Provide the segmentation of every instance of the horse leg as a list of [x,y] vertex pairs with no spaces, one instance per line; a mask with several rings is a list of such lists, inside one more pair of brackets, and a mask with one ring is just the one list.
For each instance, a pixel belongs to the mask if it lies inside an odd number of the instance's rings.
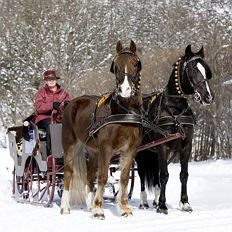
[[188,173],[188,163],[191,152],[191,146],[187,146],[185,150],[184,148],[180,154],[180,158],[181,170],[180,174],[181,188],[181,199],[179,204],[181,209],[184,211],[190,212],[192,211],[192,207],[190,205],[188,201],[187,189]]
[[158,203],[160,195],[160,180],[159,163],[159,159],[158,154],[153,152],[149,155],[152,156],[152,168],[153,166],[152,170],[153,182],[152,186],[154,186],[154,193],[155,197],[153,201],[153,207],[156,208],[158,207]]
[[166,206],[166,185],[168,181],[169,177],[167,162],[167,150],[165,145],[160,145],[158,151],[159,151],[159,155],[160,173],[160,178],[161,188],[159,200],[157,210],[157,212],[161,213],[168,214],[168,210]]
[[160,188],[158,184],[156,184],[154,188],[155,188],[155,197],[153,201],[153,207],[156,208],[158,207],[158,203],[160,195]]
[[147,194],[145,188],[145,177],[144,173],[140,173],[142,172],[142,169],[139,173],[139,169],[138,171],[140,179],[141,187],[140,198],[140,202],[139,209],[148,209],[149,207],[149,205],[147,199]]
[[118,199],[118,207],[120,215],[126,217],[132,215],[132,211],[128,204],[128,188],[127,190],[128,185],[130,169],[131,168],[134,156],[135,153],[136,155],[136,151],[130,151],[130,153],[121,154],[120,161],[120,169],[121,169],[119,194]]
[[75,145],[70,145],[67,149],[64,154],[64,190],[62,196],[61,203],[61,207],[60,213],[63,214],[69,214],[70,212],[70,184],[73,172],[73,167],[74,149]]
[[93,202],[94,196],[94,182],[96,178],[96,174],[98,165],[98,153],[91,153],[93,152],[89,153],[89,159],[87,163],[87,198],[86,202],[87,208],[90,212],[92,209]]
[[138,153],[136,157],[137,166],[138,170],[138,174],[140,179],[141,188],[140,197],[140,202],[139,209],[148,209],[149,207],[147,200],[147,196],[145,188],[145,174],[144,167],[143,156],[146,154],[140,153],[142,154]]
[[103,198],[104,188],[108,178],[108,170],[112,152],[111,147],[104,144],[105,145],[99,146],[99,150],[100,149],[98,160],[98,167],[97,184],[98,184],[96,193],[93,201],[92,212],[94,218],[102,219],[106,219],[105,218],[104,212],[102,206],[103,202]]

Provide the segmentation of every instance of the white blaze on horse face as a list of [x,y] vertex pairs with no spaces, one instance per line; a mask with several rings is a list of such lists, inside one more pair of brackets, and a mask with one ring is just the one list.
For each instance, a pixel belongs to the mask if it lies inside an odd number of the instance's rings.
[[121,91],[120,93],[119,93],[122,97],[127,98],[131,96],[132,89],[129,83],[128,78],[128,74],[127,65],[125,68],[125,75],[123,83],[120,85]]
[[[208,79],[206,77],[206,73],[205,69],[202,64],[198,62],[197,65],[198,70],[199,70],[204,78],[204,79]],[[210,97],[211,97],[212,100],[214,98],[212,97],[210,89],[208,84],[206,80],[205,85],[206,83],[206,88]]]
[[205,80],[206,78],[206,74],[205,69],[202,64],[198,62],[197,65],[198,70],[200,71],[204,78]]

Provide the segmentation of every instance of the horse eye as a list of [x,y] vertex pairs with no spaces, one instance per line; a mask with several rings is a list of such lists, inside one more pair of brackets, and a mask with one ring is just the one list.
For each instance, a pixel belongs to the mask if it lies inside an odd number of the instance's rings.
[[119,76],[123,76],[123,72],[119,70],[117,72]]
[[193,65],[193,68],[196,68],[197,67],[197,63],[196,61]]
[[136,75],[130,75],[130,77],[133,81],[134,80],[136,79]]
[[118,70],[116,73],[117,79],[120,81],[122,81],[124,77],[124,73]]
[[207,71],[206,73],[206,77],[207,79],[211,79],[212,77],[212,75],[211,71]]

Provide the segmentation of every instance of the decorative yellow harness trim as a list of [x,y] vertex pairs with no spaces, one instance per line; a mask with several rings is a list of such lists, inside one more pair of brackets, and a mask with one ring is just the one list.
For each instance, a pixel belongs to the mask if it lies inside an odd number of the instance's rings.
[[98,107],[99,107],[109,98],[111,94],[109,93],[102,96],[102,97],[98,102]]
[[160,94],[161,93],[158,93],[154,95],[151,99],[151,103],[153,103],[153,101],[155,101],[158,97]]

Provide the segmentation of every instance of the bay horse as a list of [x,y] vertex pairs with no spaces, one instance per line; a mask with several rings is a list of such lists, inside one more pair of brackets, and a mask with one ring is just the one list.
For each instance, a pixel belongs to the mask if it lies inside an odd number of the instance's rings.
[[[167,214],[168,210],[166,204],[166,194],[165,196],[166,186],[169,178],[168,167],[169,154],[172,153],[172,158],[179,154],[181,169],[180,175],[181,187],[180,208],[184,211],[193,211],[189,203],[187,192],[188,168],[188,162],[191,154],[193,133],[193,127],[195,123],[195,117],[188,103],[187,96],[193,96],[196,101],[204,105],[210,105],[213,101],[214,95],[209,84],[209,80],[212,76],[210,68],[204,58],[204,51],[203,47],[196,53],[192,52],[190,44],[185,48],[185,54],[179,58],[175,64],[166,88],[161,92],[157,94],[152,94],[144,99],[144,106],[148,119],[170,133],[180,132],[181,138],[159,145],[155,148],[148,150],[142,151],[137,154],[136,158],[141,185],[141,199],[140,208],[148,208],[147,197],[145,189],[145,182],[149,190],[155,191],[155,198],[153,202],[154,207],[157,207],[157,212]],[[159,139],[161,135],[153,131],[151,131],[144,136],[143,143]]]
[[[62,143],[64,151],[64,189],[61,201],[61,214],[70,213],[70,206],[75,203],[86,202],[88,210],[91,211],[94,218],[101,219],[105,219],[103,208],[102,209],[104,187],[108,178],[108,169],[112,156],[120,154],[120,167],[121,173],[119,186],[118,203],[119,213],[123,216],[133,215],[128,203],[127,183],[128,185],[130,167],[136,154],[137,148],[141,141],[142,129],[140,123],[127,122],[127,115],[133,116],[139,114],[142,103],[140,88],[141,76],[140,78],[141,62],[136,53],[136,45],[132,40],[129,47],[123,48],[122,43],[118,41],[116,47],[116,55],[112,63],[110,71],[116,76],[116,87],[113,93],[99,100],[93,96],[83,96],[75,98],[69,103],[64,111],[62,125]],[[97,176],[97,189],[94,197],[94,182]],[[113,116],[115,120],[108,120]]]

